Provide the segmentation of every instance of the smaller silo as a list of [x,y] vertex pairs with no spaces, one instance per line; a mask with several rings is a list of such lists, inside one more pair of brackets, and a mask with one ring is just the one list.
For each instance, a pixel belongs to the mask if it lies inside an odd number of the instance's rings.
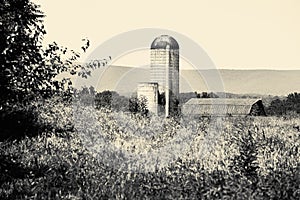
[[147,102],[146,106],[150,113],[152,113],[156,115],[158,114],[158,83],[150,82],[146,82],[144,83],[139,83],[138,86],[137,91],[137,95],[138,99],[140,99],[144,97],[147,101]]

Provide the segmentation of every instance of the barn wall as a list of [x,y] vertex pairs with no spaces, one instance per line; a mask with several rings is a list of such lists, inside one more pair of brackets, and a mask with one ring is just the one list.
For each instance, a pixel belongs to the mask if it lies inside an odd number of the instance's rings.
[[265,113],[264,107],[261,100],[259,101],[258,101],[254,104],[252,106],[250,111],[250,115],[255,116],[266,116],[266,111]]

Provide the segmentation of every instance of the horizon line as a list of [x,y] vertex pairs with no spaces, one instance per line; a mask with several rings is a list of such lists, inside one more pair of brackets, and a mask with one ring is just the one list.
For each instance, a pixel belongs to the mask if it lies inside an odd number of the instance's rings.
[[[208,68],[198,69],[190,68],[180,69],[180,67],[178,68],[181,70],[240,70],[251,71],[249,70],[258,71],[300,71],[300,66],[299,69],[277,69],[261,68],[210,68],[212,67]],[[146,68],[144,64],[144,66],[137,66],[121,65],[115,65],[111,64],[113,65],[107,65],[106,67],[112,66],[119,67],[136,68]]]

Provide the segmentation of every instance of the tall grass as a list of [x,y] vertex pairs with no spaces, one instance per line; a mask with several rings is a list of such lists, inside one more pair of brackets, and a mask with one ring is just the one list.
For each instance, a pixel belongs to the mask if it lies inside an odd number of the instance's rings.
[[[73,121],[74,129],[65,130],[65,134],[57,134],[54,129],[32,138],[26,138],[22,140],[1,143],[0,148],[1,185],[0,194],[0,199],[105,199],[109,198],[124,199],[154,199],[158,198],[173,199],[185,198],[190,199],[299,199],[300,195],[300,155],[299,151],[300,139],[300,131],[296,128],[300,123],[300,118],[286,119],[273,117],[205,118],[163,119],[155,116],[145,117],[106,110],[96,110],[91,107],[74,107],[60,106],[61,119],[47,117],[47,113],[42,113],[42,119],[54,124],[54,119],[63,123]],[[53,105],[54,110],[59,108]]]

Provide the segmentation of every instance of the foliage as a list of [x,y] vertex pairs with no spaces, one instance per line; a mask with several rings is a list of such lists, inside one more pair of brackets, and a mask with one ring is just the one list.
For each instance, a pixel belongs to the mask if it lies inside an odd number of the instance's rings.
[[256,182],[258,177],[257,178],[258,173],[257,172],[258,168],[259,168],[257,159],[258,149],[258,143],[253,137],[251,131],[248,131],[248,133],[243,133],[239,132],[240,135],[241,133],[241,137],[238,137],[237,145],[239,149],[239,154],[234,157],[231,166],[231,170],[235,171],[240,174],[247,177],[250,180],[254,181],[254,183]]
[[88,89],[88,87],[85,86],[83,87],[79,90],[75,90],[74,95],[76,99],[77,100],[81,102],[81,104],[86,105],[94,105],[95,101],[95,97],[96,93],[95,88],[92,86],[91,85]]
[[[70,78],[60,78],[57,76],[65,72],[70,76],[77,75],[86,78],[91,74],[91,70],[95,69],[99,67],[99,63],[105,65],[108,60],[102,60],[96,65],[93,63],[86,65],[75,64],[81,53],[60,46],[54,42],[45,48],[42,45],[43,37],[46,33],[43,23],[43,13],[37,5],[28,0],[5,0],[0,3],[0,18],[1,30],[0,41],[1,45],[0,50],[0,91],[1,95],[0,100],[0,122],[5,125],[0,127],[1,139],[13,138],[28,135],[35,135],[40,132],[39,128],[45,126],[42,124],[37,124],[36,111],[32,104],[51,97],[60,95],[62,101],[68,101],[72,99],[73,90],[72,86],[72,82]],[[84,53],[89,46],[89,40],[83,39],[84,45],[80,48]]]
[[31,105],[32,106],[36,114],[37,125],[38,123],[44,127],[40,127],[40,131],[45,132],[50,132],[61,135],[65,135],[66,137],[66,133],[72,132],[74,128],[73,111],[72,102],[64,101],[63,102],[60,96],[54,96],[54,97],[47,99],[33,102]]
[[15,104],[15,106],[10,110],[1,110],[0,113],[1,124],[0,131],[0,141],[3,141],[9,139],[13,139],[20,138],[26,135],[28,136],[32,136],[39,132],[41,128],[41,127],[37,122],[37,113],[35,109],[33,107],[29,106],[24,107],[23,105],[19,104]]
[[181,105],[185,103],[192,98],[218,98],[223,95],[223,99],[225,95],[226,97],[226,94],[216,94],[212,92],[209,93],[207,92],[198,93],[196,90],[195,92],[181,93],[179,94],[179,98],[178,100],[180,105]]
[[112,92],[110,91],[102,91],[104,92],[97,93],[95,99],[95,105],[97,109],[103,108],[107,108],[111,109],[112,105],[112,101],[113,97],[112,96]]
[[129,99],[129,112],[133,113],[134,114],[141,114],[143,116],[147,116],[149,111],[147,107],[147,99],[144,97],[139,98],[134,96]]
[[118,94],[119,93],[114,92],[112,95],[113,99],[112,100],[112,106],[113,110],[117,111],[121,111],[125,112],[129,110],[129,98],[126,97]]
[[3,141],[7,140],[20,139],[26,136],[28,137],[35,136],[46,131],[64,135],[65,132],[73,130],[74,125],[73,118],[72,101],[63,101],[60,95],[59,95],[46,99],[41,99],[30,102],[27,106],[21,105],[15,105],[14,110],[10,113],[4,113],[1,117],[2,122],[0,140]]
[[36,90],[41,83],[39,79],[34,78],[35,74],[43,73],[43,69],[39,68],[42,60],[42,53],[40,50],[42,36],[46,33],[42,24],[42,12],[38,10],[38,7],[27,0],[23,1],[17,0],[9,1],[5,0],[0,3],[1,17],[1,54],[0,61],[1,67],[0,88],[2,96],[1,97],[1,108],[7,104],[12,104],[25,98],[27,93]]
[[271,103],[270,106],[267,107],[267,114],[274,115],[278,116],[287,115],[294,112],[295,113],[300,114],[300,94],[296,92],[294,93],[292,93],[287,96],[286,99],[282,99],[282,100],[278,98],[274,99]]
[[[83,66],[73,64],[80,57],[80,53],[68,49],[63,47],[59,47],[55,42],[44,49],[42,46],[43,37],[46,33],[43,24],[43,15],[38,6],[28,0],[23,1],[19,0],[6,1],[6,0],[0,4],[1,16],[1,56],[0,60],[1,68],[1,83],[0,89],[2,94],[1,99],[1,108],[9,106],[18,103],[24,104],[31,101],[34,98],[41,96],[46,97],[50,96],[54,93],[63,92],[70,89],[71,80],[65,78],[61,80],[55,79],[57,75],[67,71],[73,76],[79,67],[86,68]],[[81,47],[84,51],[89,47],[89,40],[84,40],[86,43]]]
[[96,94],[95,99],[95,105],[97,109],[106,108],[111,109],[115,111],[127,111],[129,110],[128,106],[129,102],[129,99],[125,97],[120,95],[116,92],[107,90],[108,91],[99,92]]
[[199,93],[195,92],[197,98],[218,98],[220,97],[216,94],[212,92],[208,93],[209,92],[205,92]]
[[294,92],[296,93],[292,93],[288,95],[285,104],[286,102],[287,110],[289,111],[293,111],[299,114],[300,114],[300,93]]
[[[1,143],[0,148],[0,166],[1,180],[0,199],[105,199],[109,198],[130,199],[155,199],[159,198],[172,199],[288,199],[299,199],[300,194],[299,169],[300,171],[299,132],[294,126],[300,124],[299,118],[295,118],[288,121],[280,118],[271,117],[241,118],[182,119],[178,121],[153,116],[146,118],[108,110],[104,109],[96,110],[91,106],[80,106],[74,108],[76,127],[68,137],[63,137],[47,132],[37,137]],[[125,168],[121,162],[109,162],[109,159],[124,161],[135,157],[155,150],[155,157],[139,157],[146,161],[144,170],[137,170],[133,167],[136,162],[128,162]],[[179,142],[180,146],[187,143],[184,151],[176,151],[175,145]],[[157,158],[170,158],[170,162],[162,163],[164,159],[157,162]],[[118,151],[110,151],[109,146],[114,146]],[[52,109],[56,112],[61,109],[62,105]],[[96,144],[101,144],[101,137],[105,139],[102,147]],[[57,103],[53,100],[51,106],[56,107]],[[67,115],[62,115],[61,119],[66,120]],[[44,117],[52,122],[52,118]],[[92,146],[98,147],[97,151]]]

